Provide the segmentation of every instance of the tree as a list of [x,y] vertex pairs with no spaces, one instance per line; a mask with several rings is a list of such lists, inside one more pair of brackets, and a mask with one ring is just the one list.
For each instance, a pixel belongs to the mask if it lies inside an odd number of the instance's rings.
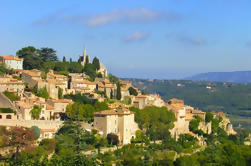
[[119,82],[120,81],[119,78],[118,78],[115,76],[111,74],[108,74],[108,78],[110,82],[115,84]]
[[40,129],[36,126],[32,126],[31,129],[32,132],[33,130],[34,134],[34,139],[38,139],[40,136]]
[[66,58],[67,57],[63,56],[63,62],[66,62]]
[[31,130],[27,129],[26,129],[23,127],[12,127],[10,133],[11,133],[10,136],[10,144],[11,146],[15,146],[16,147],[16,151],[14,156],[15,160],[17,160],[19,155],[19,152],[20,148],[25,147],[27,145],[31,144],[31,143],[34,139],[34,134]]
[[205,122],[207,123],[213,120],[213,114],[209,112],[206,112]]
[[47,48],[41,48],[40,50],[41,54],[41,58],[43,61],[44,62],[52,61],[53,62],[58,61],[58,56],[57,58],[56,51],[54,49],[46,47]]
[[30,112],[32,118],[38,120],[40,116],[41,112],[41,108],[38,106],[36,104]]
[[16,55],[20,58],[23,58],[24,59],[23,63],[24,69],[29,69],[27,70],[36,69],[40,69],[42,65],[41,53],[40,50],[39,50],[32,46],[27,46],[29,47],[25,47],[18,51],[17,51]]
[[42,88],[38,90],[37,91],[35,94],[36,95],[39,97],[44,97],[42,98],[48,99],[49,97],[49,95],[45,86],[44,88]]
[[70,64],[72,62],[72,58],[70,58]]
[[90,63],[89,56],[86,56],[86,59],[85,64],[89,64]]
[[5,64],[4,63],[0,63],[0,75],[3,75],[8,72],[8,70]]
[[117,100],[121,100],[121,86],[119,82],[117,84],[117,89],[116,98]]
[[105,110],[108,110],[109,108],[106,102],[96,102],[94,105],[94,107],[97,112]]
[[107,136],[108,144],[114,145],[118,145],[119,141],[118,136],[117,135],[113,133],[109,133]]
[[198,128],[200,121],[195,119],[194,119],[190,121],[189,124],[189,130],[193,132],[194,132],[198,130]]
[[61,99],[63,98],[63,89],[59,87],[58,90],[58,98]]
[[137,96],[138,94],[138,92],[136,91],[137,90],[132,87],[131,87],[128,89],[131,96],[132,95]]
[[93,106],[89,104],[73,103],[75,104],[68,105],[66,109],[66,114],[70,119],[75,120],[79,120],[88,122],[89,121],[93,121],[94,117],[94,114],[95,110]]
[[92,63],[94,67],[97,71],[100,69],[100,63],[98,58],[96,57],[95,56]]

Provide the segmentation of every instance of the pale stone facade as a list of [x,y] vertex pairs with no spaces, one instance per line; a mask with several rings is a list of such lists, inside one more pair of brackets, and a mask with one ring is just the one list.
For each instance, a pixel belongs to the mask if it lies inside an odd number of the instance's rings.
[[21,77],[23,82],[27,83],[29,88],[33,88],[36,84],[37,86],[38,81],[41,81],[41,71],[37,70],[38,69],[34,69],[32,70],[26,70],[22,71]]
[[0,113],[0,121],[3,120],[17,120],[17,115],[14,113]]
[[25,86],[23,82],[13,78],[10,76],[2,76],[4,77],[0,77],[0,92],[9,91],[15,92],[18,93],[23,93],[24,91]]
[[16,57],[12,56],[0,56],[0,63],[4,63],[7,67],[7,68],[14,69],[23,69],[23,59],[21,58]]
[[113,133],[117,135],[118,135],[121,144],[126,144],[130,143],[131,138],[134,138],[136,130],[138,130],[138,127],[134,120],[134,113],[126,109],[111,109],[113,110],[109,110],[98,112],[96,112],[94,118],[94,128],[95,128],[102,132],[104,137],[106,137],[109,133]]

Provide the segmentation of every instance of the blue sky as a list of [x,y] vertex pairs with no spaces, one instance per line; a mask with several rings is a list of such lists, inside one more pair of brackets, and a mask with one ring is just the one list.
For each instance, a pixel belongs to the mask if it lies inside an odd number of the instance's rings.
[[92,1],[82,0],[1,0],[0,5],[0,55],[15,55],[16,51],[23,47],[31,45],[37,48],[46,47],[54,48],[61,59],[64,55],[69,59],[70,57],[76,60],[82,53],[85,44],[88,54],[92,59],[95,55],[106,65],[110,72],[118,76],[123,77],[166,79],[178,79],[198,73],[216,71],[230,71],[251,70],[251,1],[247,0],[90,0]]

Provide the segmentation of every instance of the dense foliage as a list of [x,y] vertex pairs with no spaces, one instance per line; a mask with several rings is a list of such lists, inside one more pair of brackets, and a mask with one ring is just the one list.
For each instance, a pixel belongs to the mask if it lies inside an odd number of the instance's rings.
[[148,93],[156,93],[160,94],[165,101],[167,101],[172,98],[176,98],[184,100],[186,104],[202,110],[208,112],[223,112],[233,115],[229,117],[235,126],[239,126],[240,123],[244,128],[251,130],[251,120],[250,122],[251,114],[251,98],[250,94],[251,88],[251,84],[222,83],[218,82],[196,82],[190,81],[168,80],[149,80],[131,79],[134,86]]
[[[59,73],[80,73],[85,72],[93,81],[95,77],[102,77],[102,74],[95,72],[100,69],[100,65],[99,60],[96,56],[91,64],[88,60],[84,68],[81,64],[80,61],[76,62],[72,61],[72,59],[68,62],[64,56],[62,61],[59,61],[55,50],[51,48],[44,48],[38,49],[32,46],[28,46],[21,49],[16,53],[17,56],[24,59],[23,65],[25,69],[29,69],[27,70],[34,69],[38,69],[43,71],[46,73],[51,69]],[[6,72],[4,68],[0,66],[0,75],[2,72]]]
[[20,99],[21,98],[12,92],[6,91],[4,91],[3,94],[12,101],[16,101]]
[[145,108],[141,110],[133,107],[131,108],[130,109],[130,110],[135,112],[135,120],[138,124],[141,129],[146,129],[146,135],[152,140],[157,140],[165,138],[170,136],[169,129],[172,129],[174,126],[173,122],[176,120],[174,113],[171,111],[169,111],[165,108],[167,107],[161,107],[161,108],[153,106],[148,106],[150,107],[145,107]]

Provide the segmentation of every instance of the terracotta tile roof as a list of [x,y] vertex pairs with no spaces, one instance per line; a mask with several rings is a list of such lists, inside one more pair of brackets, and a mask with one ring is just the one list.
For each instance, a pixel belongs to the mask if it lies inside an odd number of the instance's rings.
[[11,60],[22,61],[22,59],[18,58],[19,57],[9,56],[0,56],[5,60]]
[[40,73],[38,73],[38,70],[34,70],[36,69],[32,70],[23,70],[23,74],[24,73],[33,77],[40,77]]
[[33,105],[29,103],[21,101],[17,101],[19,102],[16,102],[16,105],[23,108],[28,109],[33,108]]
[[145,95],[140,95],[136,96],[136,98],[147,98],[147,96]]
[[197,137],[198,135],[192,132],[190,132],[186,133],[194,137]]
[[50,132],[55,133],[57,131],[54,129],[41,129],[42,132]]
[[56,100],[51,100],[55,103],[73,103],[73,101],[69,99],[60,99]]
[[51,73],[47,73],[48,75],[56,78],[67,78],[67,76],[58,74]]
[[52,105],[46,104],[46,110],[53,110],[55,108],[51,106]]
[[126,115],[135,114],[127,109],[112,109],[110,110],[105,110],[100,112],[96,112],[95,115]]

